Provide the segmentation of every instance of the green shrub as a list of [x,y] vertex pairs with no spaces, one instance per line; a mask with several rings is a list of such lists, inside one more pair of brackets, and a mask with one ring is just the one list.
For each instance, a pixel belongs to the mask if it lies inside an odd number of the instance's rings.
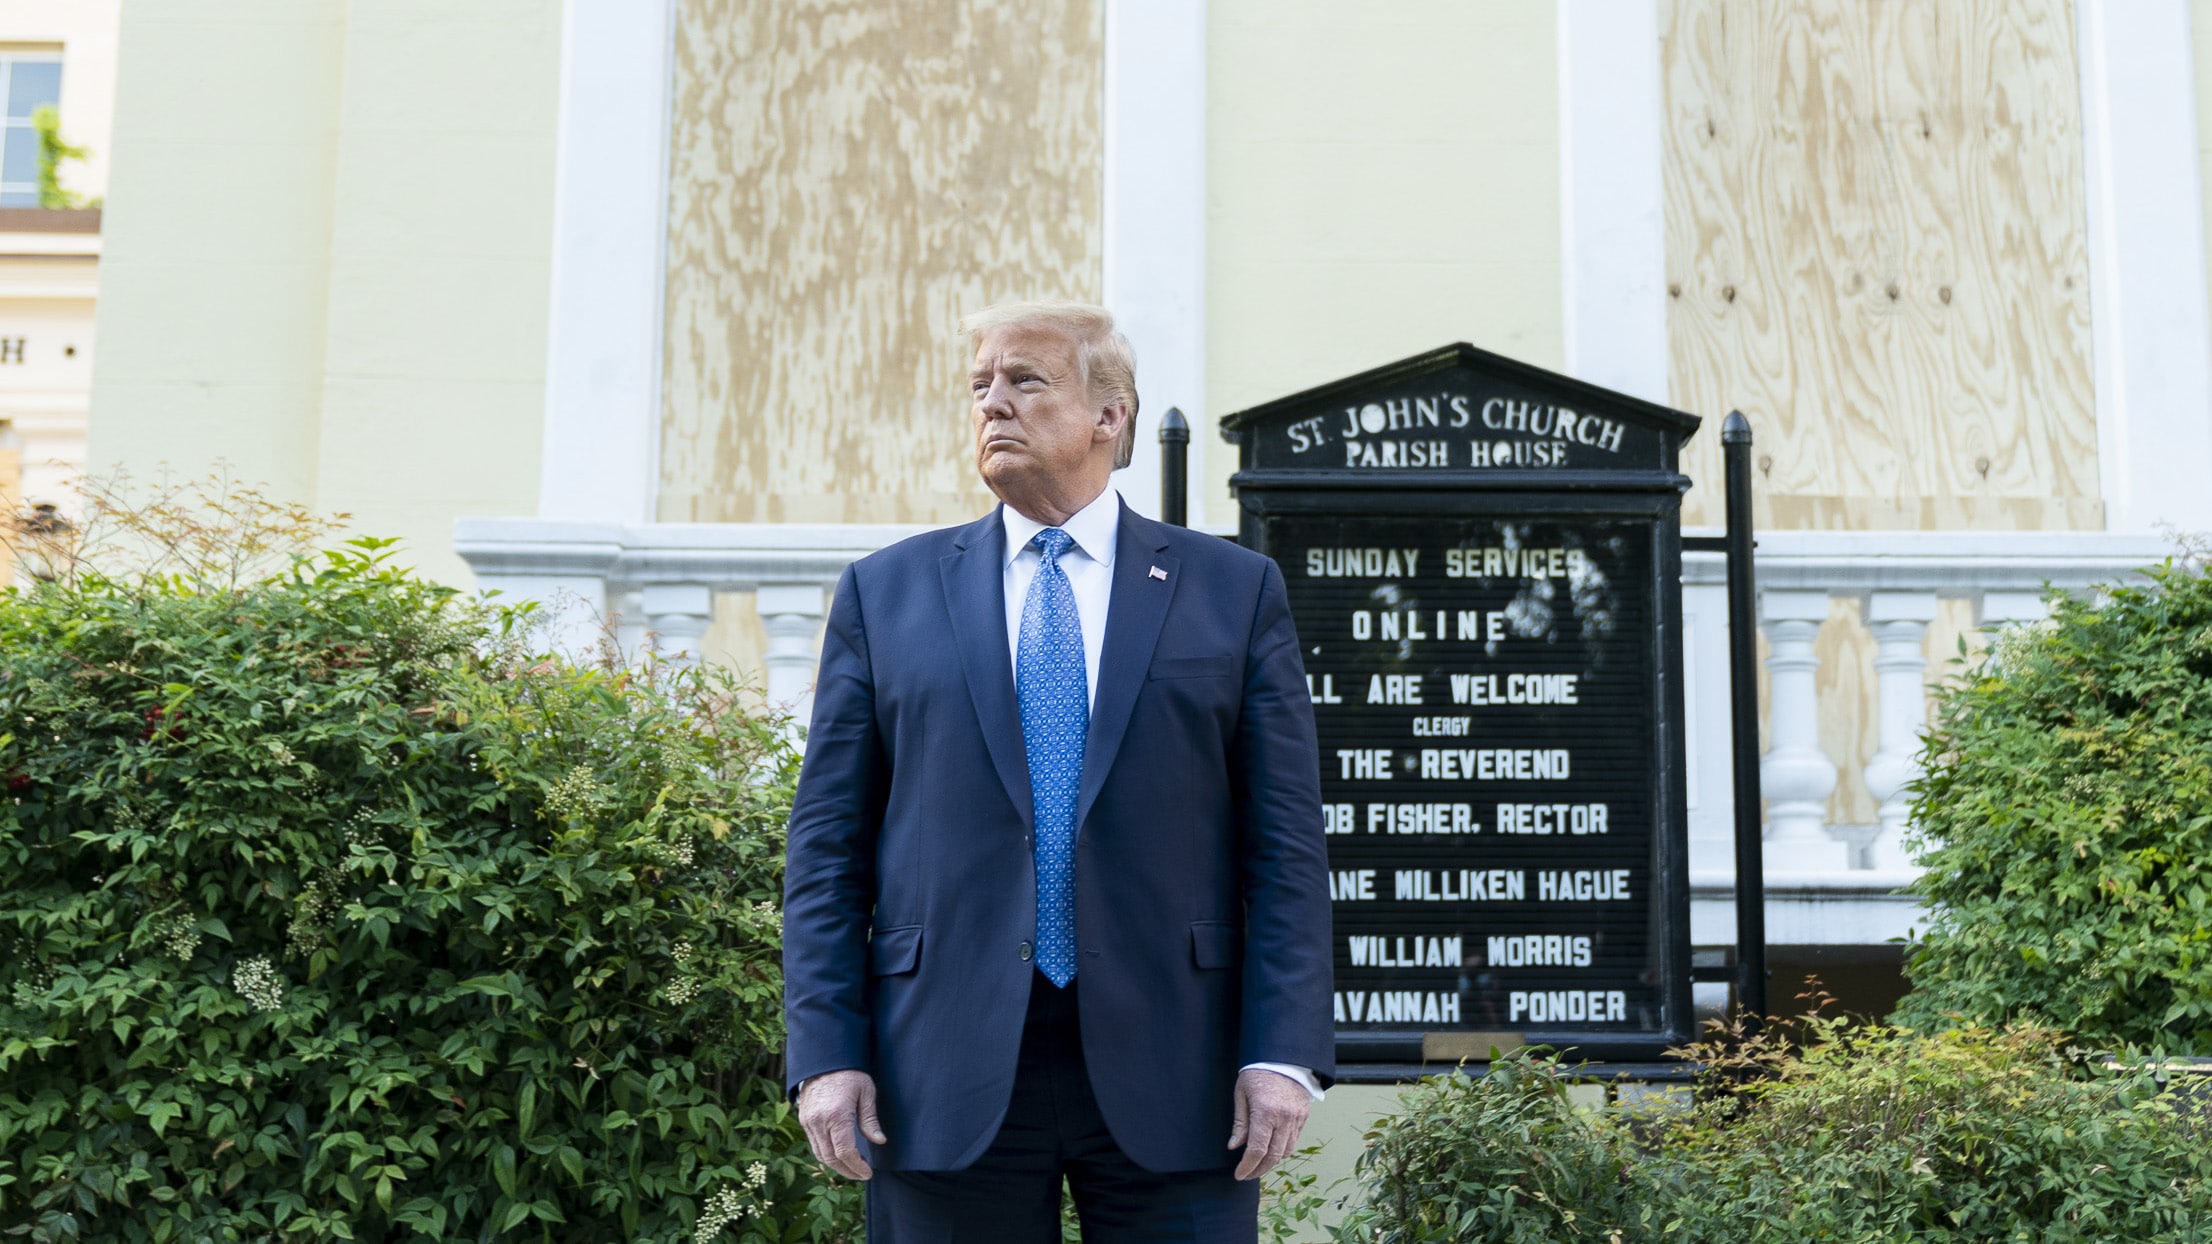
[[1577,1111],[1558,1085],[1567,1070],[1522,1054],[1496,1062],[1484,1076],[1432,1079],[1408,1094],[1406,1112],[1378,1123],[1359,1167],[1353,1209],[1332,1238],[1381,1244],[1508,1240],[1520,1244],[1797,1244],[1810,1240],[1947,1244],[1987,1241],[2176,1243],[2212,1240],[2212,1140],[2199,1103],[2161,1092],[2149,1072],[2077,1065],[2056,1035],[2039,1029],[1957,1029],[1934,1035],[1814,1020],[1801,1051],[1770,1035],[1739,1046],[1716,1041],[1690,1051],[1706,1063],[1694,1105]]
[[1551,1241],[1608,1241],[1611,1231],[1634,1216],[1635,1184],[1628,1177],[1631,1157],[1619,1133],[1567,1103],[1564,1080],[1548,1060],[1518,1052],[1493,1062],[1484,1075],[1428,1078],[1405,1095],[1403,1113],[1378,1122],[1355,1169],[1360,1203],[1336,1230],[1336,1239],[1398,1244],[1472,1242],[1547,1244]]
[[821,1179],[780,1091],[779,874],[793,760],[774,720],[737,709],[726,679],[712,673],[579,667],[526,654],[514,612],[491,610],[392,569],[371,540],[265,579],[222,572],[222,550],[260,547],[236,525],[210,535],[170,524],[160,572],[121,580],[80,570],[0,601],[0,1234],[37,1240],[850,1240],[856,1195]]
[[1912,989],[1900,1008],[1900,1020],[1925,1028],[1949,1022],[2023,1022],[2059,1028],[2101,1045],[2212,1053],[2212,579],[2169,564],[2139,584],[2113,587],[2100,602],[2055,596],[2049,623],[2006,631],[1979,665],[1940,689],[1914,805],[1914,829],[1926,874],[1916,887],[1935,914],[1907,960]]
[[[1651,1216],[1654,1240],[1738,1239],[1754,1244],[1823,1240],[1944,1242],[2032,1240],[2050,1244],[2123,1240],[2180,1244],[2212,1237],[2212,1160],[2203,1119],[2141,1069],[2110,1070],[2071,1061],[2079,1052],[2049,1030],[1957,1028],[1933,1035],[1814,1019],[1804,1051],[1780,1051],[1772,1038],[1749,1060],[1708,1046],[1707,1092],[1690,1114],[1643,1128],[1652,1153],[1640,1172],[1661,1211]],[[1744,1079],[1733,1074],[1748,1061],[1764,1064]]]

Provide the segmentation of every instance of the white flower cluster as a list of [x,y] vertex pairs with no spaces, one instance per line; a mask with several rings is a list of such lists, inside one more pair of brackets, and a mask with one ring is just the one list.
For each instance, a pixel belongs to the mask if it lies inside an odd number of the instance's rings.
[[280,1009],[283,1004],[283,979],[266,954],[246,959],[234,970],[232,982],[234,988],[254,1010],[267,1012]]
[[687,835],[671,843],[649,843],[642,848],[647,854],[667,864],[687,867],[693,864],[696,852],[694,839]]
[[296,953],[304,953],[316,942],[336,907],[330,888],[328,874],[319,874],[306,884],[295,902],[294,915],[287,929],[288,943]]
[[747,1194],[757,1194],[766,1184],[767,1172],[763,1163],[755,1162],[748,1167],[742,1190],[725,1186],[710,1197],[697,1225],[694,1244],[705,1244],[720,1234],[725,1226],[752,1217],[758,1217],[773,1205],[772,1201],[764,1198],[753,1204],[747,1204]]
[[159,932],[164,948],[170,956],[181,962],[188,961],[201,943],[202,937],[193,918],[187,915],[181,915],[164,922],[160,927]]
[[17,1007],[28,1010],[38,1007],[44,1001],[44,996],[52,986],[55,978],[53,970],[35,964],[27,973],[25,978],[17,981],[11,991],[12,1000]]
[[543,810],[546,815],[563,819],[597,812],[607,801],[607,789],[596,781],[588,765],[577,764],[547,792]]
[[767,927],[780,937],[783,927],[782,911],[772,901],[762,900],[752,905],[752,911],[758,923]]
[[263,737],[261,741],[270,754],[273,760],[282,765],[289,766],[296,764],[296,758],[286,743],[278,739]]
[[695,978],[685,975],[670,981],[664,989],[665,996],[672,1005],[681,1006],[686,1005],[697,997],[700,991],[699,983]]
[[679,941],[671,947],[670,955],[681,966],[687,966],[694,952],[691,943],[687,941]]

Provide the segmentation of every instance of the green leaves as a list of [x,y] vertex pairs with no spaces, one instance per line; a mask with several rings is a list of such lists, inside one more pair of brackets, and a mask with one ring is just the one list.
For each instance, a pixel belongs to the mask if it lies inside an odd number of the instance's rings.
[[393,569],[369,541],[260,582],[75,580],[0,597],[0,964],[0,1234],[23,1228],[60,1239],[688,1238],[707,1198],[733,1187],[761,1209],[723,1232],[735,1241],[856,1239],[858,1191],[822,1179],[783,1101],[778,926],[783,827],[796,765],[780,720],[747,711],[724,673],[577,667],[531,652],[521,615],[469,603]]
[[1406,1093],[1404,1111],[1377,1123],[1357,1167],[1353,1212],[1331,1237],[1343,1241],[1658,1244],[1796,1244],[1809,1240],[1950,1244],[1990,1241],[2195,1243],[2212,1229],[2212,1136],[2194,1101],[2159,1091],[2155,1066],[2076,1065],[2062,1037],[2041,1029],[1958,1029],[1931,1035],[1811,1018],[1786,1035],[1711,1041],[1690,1052],[1705,1065],[1695,1090],[1649,1104],[1577,1109],[1563,1088],[1572,1071],[1543,1056],[1516,1053],[1479,1075],[1437,1077]]
[[2171,563],[2089,601],[2053,594],[2050,621],[1999,634],[1985,657],[1941,687],[1915,793],[1913,832],[1925,875],[1916,887],[1934,911],[1929,928],[1908,953],[1907,969],[1914,986],[1898,1015],[1919,1027],[2021,1020],[2071,1031],[2087,1044],[2212,1053],[2212,955],[2206,952],[2207,902],[2212,896],[2212,580]]

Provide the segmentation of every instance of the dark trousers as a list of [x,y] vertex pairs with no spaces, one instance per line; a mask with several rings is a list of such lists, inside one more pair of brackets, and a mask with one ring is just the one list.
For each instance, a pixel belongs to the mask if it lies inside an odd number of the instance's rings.
[[[1076,1000],[1081,978],[1062,990],[1035,973],[1013,1093],[1004,1123],[990,1148],[975,1164],[959,1172],[877,1171],[866,1187],[869,1244],[1058,1244],[1062,1179],[1072,1193],[1086,1244],[1257,1244],[1258,1181],[1236,1181],[1230,1164],[1210,1171],[1158,1173],[1143,1169],[1124,1156],[1111,1137],[1090,1086],[1079,1035]],[[1224,1149],[1225,1164],[1238,1156]]]

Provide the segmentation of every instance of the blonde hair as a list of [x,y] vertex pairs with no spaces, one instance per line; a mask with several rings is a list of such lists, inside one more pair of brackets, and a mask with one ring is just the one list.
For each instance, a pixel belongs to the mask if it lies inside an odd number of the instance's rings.
[[985,333],[1005,327],[1050,327],[1075,342],[1079,372],[1087,399],[1096,404],[1126,404],[1129,414],[1116,445],[1115,469],[1127,467],[1132,460],[1139,401],[1134,379],[1135,365],[1134,350],[1126,337],[1115,328],[1112,314],[1103,307],[1067,300],[1032,300],[997,304],[963,317],[959,325],[973,351]]

